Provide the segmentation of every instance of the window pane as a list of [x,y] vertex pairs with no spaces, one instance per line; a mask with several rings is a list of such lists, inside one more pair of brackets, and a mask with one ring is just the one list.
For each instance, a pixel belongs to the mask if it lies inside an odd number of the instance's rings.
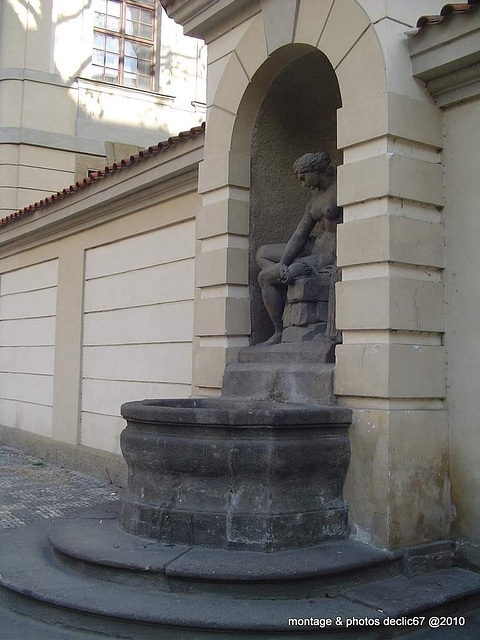
[[124,76],[124,84],[128,86],[136,86],[136,76],[135,74],[125,73]]
[[138,65],[138,72],[144,75],[150,75],[151,71],[151,64],[149,61],[139,60]]
[[127,5],[126,13],[126,17],[128,20],[139,21],[140,17],[140,9],[137,7],[130,7],[132,6]]
[[95,65],[99,65],[103,66],[105,63],[105,56],[104,52],[96,49],[94,49],[92,53],[92,63]]
[[126,40],[125,43],[125,55],[133,57],[137,56],[138,47],[139,45],[132,42],[133,41]]
[[147,25],[141,24],[140,25],[140,31],[139,33],[140,37],[147,39],[153,40],[153,27]]
[[138,36],[139,28],[139,24],[135,22],[129,21],[127,19],[126,23],[126,27],[125,31],[127,35],[129,35]]
[[95,80],[102,80],[104,79],[104,75],[103,71],[104,71],[103,67],[97,67],[93,66],[92,79]]
[[106,16],[103,14],[95,13],[94,24],[96,26],[101,28],[105,28],[106,22]]
[[118,69],[119,63],[119,56],[115,54],[111,53],[107,53],[106,58],[106,66],[110,68],[117,69]]
[[137,62],[136,58],[126,57],[125,56],[125,61],[124,63],[125,67],[125,71],[128,72],[136,73],[137,69]]
[[146,9],[142,9],[141,12],[141,22],[142,22],[149,25],[153,25],[153,15],[154,15],[152,11]]
[[139,76],[137,82],[137,86],[140,88],[148,90],[151,88],[151,78],[148,76]]
[[99,49],[105,49],[105,36],[101,34],[97,33],[94,33],[94,47],[95,47]]
[[106,0],[94,0],[93,6],[94,10],[104,13],[106,13]]
[[119,51],[120,39],[112,36],[107,36],[106,41],[106,50],[114,53],[118,53]]
[[120,32],[120,19],[118,18],[107,16],[107,21],[106,28],[112,31]]
[[108,15],[113,16],[120,17],[121,13],[121,3],[113,1],[114,0],[108,0],[107,11]]
[[138,57],[142,59],[152,61],[153,47],[146,45],[138,45]]

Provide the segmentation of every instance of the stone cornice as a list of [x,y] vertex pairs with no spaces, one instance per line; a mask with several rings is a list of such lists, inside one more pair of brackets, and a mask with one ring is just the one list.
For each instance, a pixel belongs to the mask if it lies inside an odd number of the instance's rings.
[[452,17],[448,22],[426,28],[410,39],[409,46],[412,63],[412,72],[414,77],[424,81],[428,90],[440,107],[448,107],[470,99],[480,97],[480,51],[478,45],[480,38],[480,9],[476,7],[466,14]]
[[174,0],[174,2],[168,1],[163,1],[162,4],[167,14],[179,24],[183,26],[185,35],[198,37],[208,41],[210,33],[215,30],[233,15],[239,13],[248,7],[258,4],[258,0]]

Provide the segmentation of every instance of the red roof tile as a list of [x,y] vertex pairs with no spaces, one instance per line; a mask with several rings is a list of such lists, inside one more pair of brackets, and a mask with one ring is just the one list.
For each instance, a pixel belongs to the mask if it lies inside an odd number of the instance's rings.
[[480,2],[480,0],[468,0],[467,2],[461,3],[450,3],[443,6],[439,15],[425,15],[420,17],[417,22],[417,32],[426,27],[436,25],[441,23],[451,15],[464,13],[470,10]]
[[136,163],[147,159],[159,153],[167,150],[179,143],[186,140],[193,139],[205,132],[205,123],[199,126],[194,127],[187,131],[180,132],[179,134],[146,149],[140,151],[136,154],[104,168],[104,170],[100,170],[92,173],[89,177],[43,199],[13,213],[0,220],[0,226],[3,226],[15,220],[33,212],[67,196],[77,192],[110,175]]

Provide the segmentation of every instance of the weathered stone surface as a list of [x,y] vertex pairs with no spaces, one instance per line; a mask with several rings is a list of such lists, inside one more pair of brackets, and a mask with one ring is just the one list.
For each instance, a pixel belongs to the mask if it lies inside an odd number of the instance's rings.
[[[334,404],[335,400],[333,393],[333,364],[305,364],[294,361],[288,364],[273,362],[259,363],[241,362],[228,364],[223,379],[223,395],[228,397],[241,398],[252,400],[265,400],[288,403],[293,402],[308,402],[321,405]],[[300,343],[291,343],[296,345]]]
[[342,537],[346,534],[347,512],[342,496],[342,487],[349,460],[348,426],[351,414],[347,409],[233,401],[223,398],[133,402],[122,406],[122,414],[128,421],[121,437],[122,450],[129,468],[128,486],[122,497],[121,528],[126,532],[175,544],[187,544],[220,548],[274,550],[314,545],[323,540]]
[[326,273],[316,277],[304,278],[300,278],[288,287],[287,296],[288,302],[323,301],[328,301],[330,281],[330,274]]
[[310,324],[306,326],[290,326],[284,329],[282,336],[282,343],[310,341],[313,340],[317,336],[322,336],[325,332],[326,326],[326,322],[319,322],[321,323]]
[[292,309],[291,318],[290,324],[294,326],[303,326],[312,324],[317,322],[316,311],[316,303],[308,302],[300,302],[292,305]]
[[[189,638],[207,636],[208,631],[224,639],[223,630],[232,632],[242,638],[253,637],[258,633],[267,632],[263,637],[270,639],[289,634],[288,615],[303,618],[331,618],[338,625],[334,631],[343,631],[347,619],[374,618],[383,619],[384,615],[361,605],[338,598],[326,598],[319,589],[305,597],[307,591],[290,594],[299,581],[294,579],[287,584],[282,597],[272,599],[268,583],[261,583],[261,593],[255,590],[255,597],[238,591],[238,585],[222,581],[218,587],[211,578],[206,585],[204,581],[191,581],[179,586],[180,577],[163,580],[142,572],[144,580],[142,585],[137,572],[102,569],[98,567],[96,572],[85,571],[80,563],[76,569],[55,559],[53,549],[46,541],[44,523],[3,535],[0,582],[8,591],[10,605],[13,601],[16,607],[31,618],[50,617],[51,625],[66,625],[62,638],[70,638],[69,627],[78,626],[84,633],[95,629],[101,637],[127,637],[145,640],[155,638]],[[54,638],[59,637],[48,632],[43,635],[17,637]],[[28,595],[22,602],[17,594]],[[53,613],[47,608],[52,604],[55,608]],[[309,631],[317,631],[318,627],[309,627]],[[210,549],[210,558],[216,552]]]
[[311,364],[334,363],[334,350],[335,344],[326,339],[324,340],[316,340],[310,344],[303,344],[282,343],[275,345],[258,345],[244,348],[240,350],[238,357],[238,362],[243,363],[263,363],[274,364],[298,362],[304,364],[313,363]]
[[344,595],[349,599],[381,611],[392,617],[414,614],[428,608],[445,604],[480,592],[480,578],[478,574],[454,567],[411,578],[401,576],[351,588],[344,591]]
[[427,543],[405,549],[403,555],[403,570],[406,575],[410,577],[423,574],[428,572],[451,567],[454,561],[455,545],[453,540],[445,540],[436,542]]

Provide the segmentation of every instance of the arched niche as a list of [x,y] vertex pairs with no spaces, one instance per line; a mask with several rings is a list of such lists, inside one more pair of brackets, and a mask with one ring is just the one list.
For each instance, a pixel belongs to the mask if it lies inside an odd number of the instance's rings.
[[264,88],[263,98],[259,105],[251,131],[250,144],[251,161],[250,192],[249,277],[252,328],[251,341],[253,345],[268,338],[272,331],[272,326],[261,299],[261,292],[257,283],[258,268],[255,262],[256,249],[265,244],[287,242],[297,225],[304,211],[310,193],[298,181],[293,172],[293,162],[306,152],[327,151],[336,166],[342,163],[342,153],[337,150],[336,127],[336,112],[341,106],[340,90],[334,70],[326,56],[320,50],[310,47],[291,45],[297,56],[285,64]]

